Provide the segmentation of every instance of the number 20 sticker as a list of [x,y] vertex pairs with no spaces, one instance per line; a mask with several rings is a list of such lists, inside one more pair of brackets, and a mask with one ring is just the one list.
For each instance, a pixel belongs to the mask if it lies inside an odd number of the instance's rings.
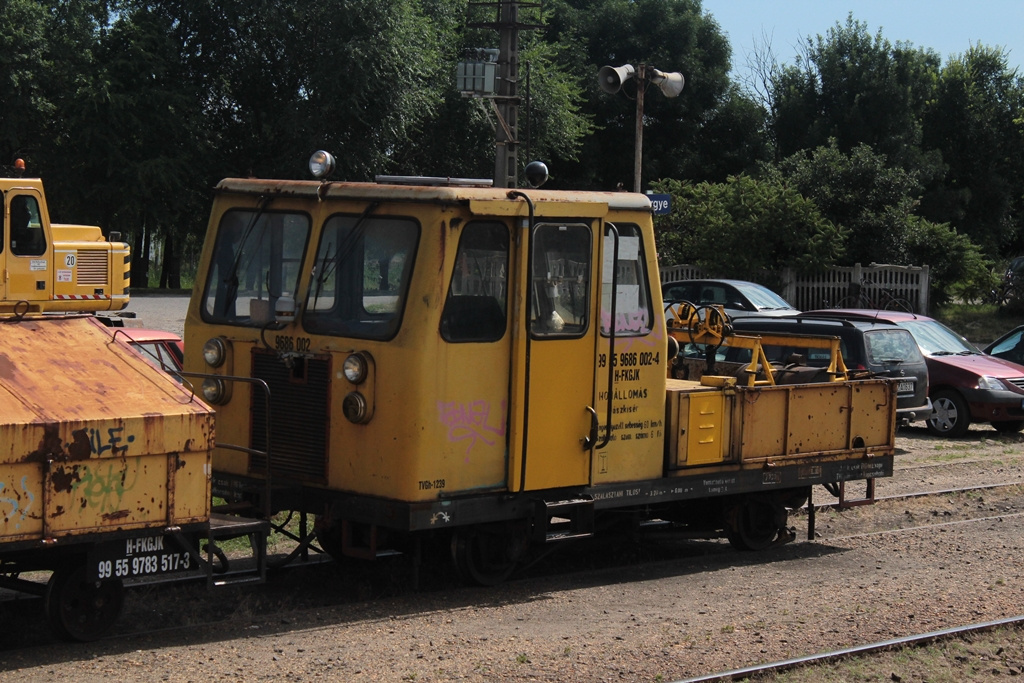
[[76,264],[76,254],[65,254],[65,265],[68,267],[74,267]]

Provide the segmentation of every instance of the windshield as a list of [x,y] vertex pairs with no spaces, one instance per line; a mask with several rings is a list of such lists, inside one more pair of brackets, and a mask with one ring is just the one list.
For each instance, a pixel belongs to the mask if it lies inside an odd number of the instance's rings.
[[761,310],[787,309],[792,308],[783,298],[765,287],[753,285],[737,285],[737,289],[743,294],[756,309]]
[[283,295],[294,296],[302,266],[302,260],[310,229],[310,218],[304,213],[267,212],[257,210],[233,210],[225,213],[220,223],[216,239],[212,265],[206,285],[203,316],[208,321],[242,325],[264,325],[274,320],[275,303]]
[[980,353],[969,342],[953,331],[936,321],[930,320],[912,320],[897,323],[902,327],[910,331],[922,352],[928,355],[971,354]]
[[309,332],[372,339],[389,339],[397,333],[411,276],[419,231],[418,223],[410,219],[365,214],[361,216],[334,215],[325,223],[319,245],[303,323]]
[[913,336],[905,330],[892,329],[866,332],[865,337],[869,358],[869,362],[873,365],[883,364],[887,362],[921,362],[923,359]]

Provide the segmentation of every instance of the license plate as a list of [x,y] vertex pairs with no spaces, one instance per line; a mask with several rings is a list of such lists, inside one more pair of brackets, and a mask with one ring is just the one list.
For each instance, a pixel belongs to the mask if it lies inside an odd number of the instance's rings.
[[897,389],[897,393],[913,393],[915,390],[915,381],[911,380],[903,380],[898,382]]
[[198,568],[196,561],[170,537],[161,535],[131,538],[99,544],[91,555],[90,568],[93,578],[100,580],[109,579],[126,579],[193,570]]

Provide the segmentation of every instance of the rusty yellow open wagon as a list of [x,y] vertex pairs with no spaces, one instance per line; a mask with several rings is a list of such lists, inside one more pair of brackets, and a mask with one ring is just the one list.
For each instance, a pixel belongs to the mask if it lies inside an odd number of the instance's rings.
[[[210,566],[199,550],[198,539],[211,536],[210,497],[211,455],[214,436],[213,413],[186,385],[153,367],[112,330],[88,316],[33,316],[0,318],[0,586],[43,595],[51,623],[59,634],[78,639],[96,638],[114,622],[121,608],[123,582],[164,573],[209,571]],[[45,584],[32,580],[38,572],[51,572]]]

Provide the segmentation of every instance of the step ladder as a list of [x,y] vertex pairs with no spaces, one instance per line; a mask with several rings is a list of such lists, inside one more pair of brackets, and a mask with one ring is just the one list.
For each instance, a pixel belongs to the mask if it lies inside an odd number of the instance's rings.
[[538,501],[533,528],[537,540],[548,543],[594,536],[594,502],[591,496],[580,496],[569,499]]
[[[203,542],[208,584],[216,586],[251,583],[262,583],[266,581],[267,561],[267,542],[271,528],[270,521],[219,513],[211,513],[209,531]],[[253,552],[252,560],[247,559],[237,564],[245,565],[238,569],[232,569],[230,563],[218,544],[232,539],[246,537]],[[221,563],[222,571],[216,571],[215,559]]]

